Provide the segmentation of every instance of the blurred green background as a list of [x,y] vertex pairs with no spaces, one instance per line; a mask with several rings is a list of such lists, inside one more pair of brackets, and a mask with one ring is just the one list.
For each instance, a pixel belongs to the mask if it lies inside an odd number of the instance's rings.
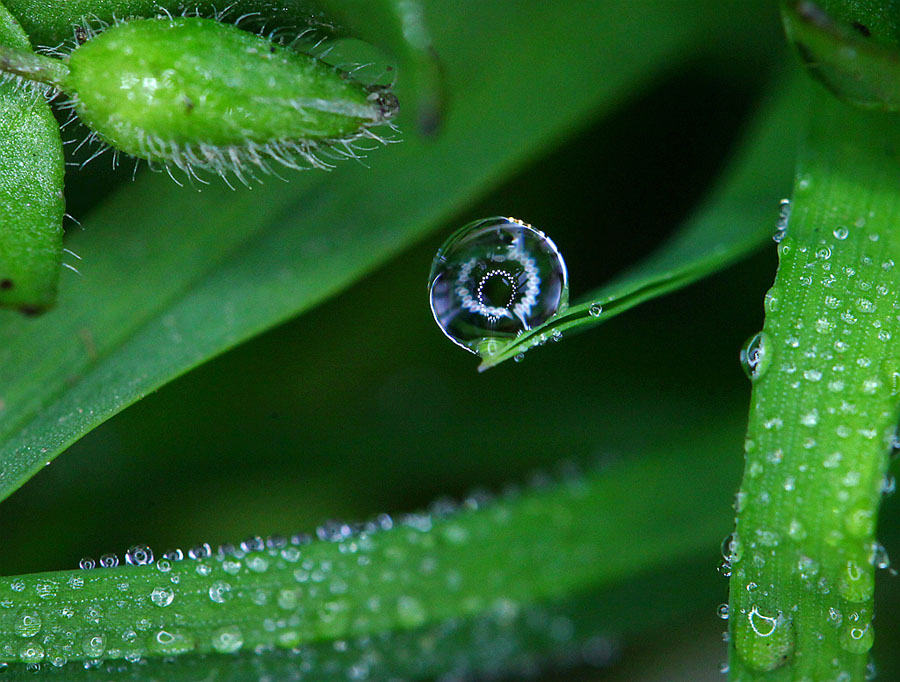
[[[667,237],[704,197],[731,154],[742,130],[776,73],[792,67],[773,8],[761,7],[752,30],[737,31],[744,39],[716,37],[704,53],[673,62],[635,97],[619,103],[611,115],[597,118],[552,149],[541,150],[508,181],[483,196],[425,240],[317,309],[245,344],[177,380],[92,432],[5,502],[0,517],[0,575],[71,568],[85,555],[98,556],[143,541],[156,550],[238,540],[247,535],[307,531],[323,520],[419,509],[441,495],[460,497],[476,486],[496,490],[563,462],[636,458],[716,432],[729,444],[718,461],[731,483],[729,489],[705,491],[722,499],[721,538],[731,529],[728,505],[741,475],[741,450],[750,386],[737,360],[742,342],[762,326],[762,301],[777,266],[774,245],[740,265],[678,293],[650,303],[595,330],[529,353],[524,361],[477,374],[475,358],[448,343],[432,320],[426,296],[426,278],[436,247],[459,225],[491,214],[514,215],[548,232],[567,258],[573,299],[622,271]],[[721,680],[717,665],[726,657],[715,606],[726,600],[727,581],[717,573],[718,541],[709,550],[651,578],[671,581],[672,605],[621,639],[620,657],[611,669],[549,674],[552,680]],[[81,218],[117,182],[130,182],[130,171],[111,172],[102,161],[70,176],[70,212]],[[881,619],[874,657],[885,680],[899,669],[888,642],[896,635],[896,624]],[[890,552],[898,530],[896,500],[887,500],[880,536]],[[897,582],[880,575],[879,610],[895,610],[900,596]],[[635,580],[625,587],[642,615],[654,605],[641,603],[643,574],[637,566]],[[641,496],[678,495],[650,484],[634,492],[637,509]],[[681,454],[670,461],[673,469],[693,466]],[[773,226],[780,197],[772,197]]]

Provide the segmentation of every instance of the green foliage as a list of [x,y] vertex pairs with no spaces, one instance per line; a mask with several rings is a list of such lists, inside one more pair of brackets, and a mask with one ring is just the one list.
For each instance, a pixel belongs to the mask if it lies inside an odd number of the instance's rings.
[[[40,320],[0,317],[0,498],[0,534],[14,550],[1,556],[0,604],[0,653],[7,677],[109,680],[472,678],[534,674],[549,664],[610,663],[617,639],[654,642],[650,662],[678,630],[722,660],[721,632],[703,633],[725,588],[712,569],[737,482],[746,385],[734,358],[738,340],[754,330],[772,265],[769,253],[661,303],[648,302],[746,258],[768,242],[787,182],[805,96],[781,71],[776,18],[751,2],[727,11],[709,0],[676,7],[649,1],[461,3],[334,0],[313,5],[245,0],[234,11],[257,10],[277,28],[309,22],[330,39],[356,36],[394,52],[406,141],[379,151],[369,163],[232,192],[212,186],[197,194],[149,174],[102,190],[103,171],[71,177],[86,229],[68,237],[84,258],[84,281],[65,283],[59,307]],[[886,563],[874,528],[898,413],[893,236],[897,169],[894,117],[853,111],[819,95],[815,101],[789,224],[779,231],[781,263],[763,331],[743,352],[753,384],[746,471],[724,569],[731,572],[729,657],[734,680],[863,680],[872,639],[874,565]],[[492,367],[558,331],[566,342],[480,377],[431,324],[422,287],[434,249],[459,223],[501,213],[521,218],[550,234],[568,259],[575,306],[483,362]],[[893,27],[886,4],[785,5],[789,28],[821,52],[812,66],[829,66],[865,106],[890,100]],[[131,566],[62,572],[84,552],[124,541],[194,545],[195,537],[233,539],[248,531],[312,529],[329,517],[366,518],[386,509],[398,513],[367,525],[325,522],[314,539],[209,549],[202,543],[180,562],[132,550]],[[10,8],[36,39],[59,43],[85,15],[86,4],[11,0]],[[560,459],[590,460],[615,453],[598,466],[533,476],[534,485],[491,496],[464,493],[474,485],[527,480],[531,468],[559,470]],[[431,139],[411,132],[432,123],[441,100],[429,34],[434,36],[451,97],[445,123]],[[91,3],[99,18],[157,15],[157,5],[119,0]],[[665,678],[701,679],[713,664],[702,653],[691,668]],[[466,502],[404,516],[444,492]],[[637,307],[601,334],[571,334]],[[877,659],[890,680],[897,656],[875,643]],[[848,50],[872,44],[874,57],[853,61]],[[42,476],[34,474],[95,428]],[[878,601],[889,614],[897,596]],[[342,40],[340,50],[370,49]]]
[[[14,79],[0,80],[0,307],[13,307],[28,312],[37,312],[51,305],[55,298],[62,255],[63,183],[63,152],[58,126],[41,91],[29,89]],[[30,51],[29,39],[0,3],[0,41]]]

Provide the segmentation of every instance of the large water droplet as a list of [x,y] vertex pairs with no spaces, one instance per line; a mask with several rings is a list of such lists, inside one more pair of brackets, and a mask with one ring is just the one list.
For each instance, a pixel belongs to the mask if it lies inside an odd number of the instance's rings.
[[754,382],[760,379],[765,373],[771,363],[772,357],[772,345],[766,332],[761,331],[749,339],[740,353],[740,360],[745,373]]
[[430,304],[434,317],[443,332],[456,344],[476,354],[486,351],[491,343],[496,347],[497,341],[510,340],[520,333],[542,323],[565,308],[568,303],[567,270],[561,254],[554,243],[542,232],[515,219],[496,217],[476,221],[458,230],[440,248],[433,262],[429,279]]

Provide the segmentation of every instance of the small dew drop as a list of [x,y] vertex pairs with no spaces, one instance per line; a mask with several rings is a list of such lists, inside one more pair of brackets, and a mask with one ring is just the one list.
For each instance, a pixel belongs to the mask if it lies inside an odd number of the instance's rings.
[[208,589],[209,598],[216,603],[225,603],[233,597],[231,585],[224,581],[215,581]]
[[152,591],[150,597],[152,603],[159,607],[168,607],[174,600],[174,590],[170,587],[155,587]]
[[152,550],[146,545],[134,545],[127,550],[125,557],[126,563],[130,565],[135,565],[139,566],[146,565],[153,563],[154,557]]
[[846,240],[849,235],[849,229],[845,226],[841,225],[834,228],[833,234],[835,238],[841,241]]
[[602,305],[598,303],[595,303],[590,306],[589,311],[590,316],[596,318],[600,317],[602,313]]
[[740,360],[745,373],[754,383],[763,377],[771,363],[773,354],[772,345],[766,332],[759,332],[749,339],[740,353]]
[[779,243],[783,241],[787,234],[788,226],[791,213],[791,203],[789,199],[785,198],[780,201],[779,206],[779,212],[773,235],[773,241]]
[[20,612],[16,617],[14,624],[14,629],[17,635],[24,638],[29,638],[34,636],[40,632],[42,627],[42,619],[39,613],[35,611],[26,609]]
[[239,627],[233,625],[222,627],[214,632],[211,639],[211,645],[214,650],[220,653],[234,653],[242,648],[244,641],[243,634]]
[[720,619],[727,620],[729,617],[729,606],[726,602],[718,606],[717,610],[717,614]]

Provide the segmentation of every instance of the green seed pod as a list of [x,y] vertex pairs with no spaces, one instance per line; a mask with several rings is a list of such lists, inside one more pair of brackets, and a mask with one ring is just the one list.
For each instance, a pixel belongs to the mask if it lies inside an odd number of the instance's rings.
[[420,0],[249,0],[67,0],[5,0],[7,7],[19,20],[36,43],[54,46],[72,38],[72,27],[88,20],[113,22],[115,17],[152,18],[162,11],[177,14],[195,12],[202,16],[214,17],[227,6],[228,16],[256,15],[264,18],[268,29],[296,30],[304,26],[312,27],[319,36],[335,37],[356,36],[393,53],[399,64],[398,86],[405,102],[413,102],[420,130],[431,132],[439,123],[444,103],[443,79],[440,67],[424,18],[424,9]]
[[224,23],[196,17],[148,19],[117,24],[73,51],[68,60],[69,72],[59,85],[71,97],[73,108],[83,122],[112,147],[131,155],[191,172],[198,168],[218,173],[235,172],[241,180],[244,167],[250,164],[265,169],[269,159],[291,167],[299,157],[314,166],[322,165],[315,152],[337,144],[348,144],[360,136],[373,137],[368,128],[387,123],[396,111],[396,100],[384,90],[367,88],[320,61]]
[[53,84],[70,96],[70,106],[99,139],[122,152],[192,174],[199,168],[225,176],[232,171],[241,180],[255,169],[268,170],[270,162],[299,168],[298,162],[320,167],[328,166],[318,156],[337,148],[352,156],[354,141],[362,137],[381,140],[370,128],[389,124],[397,109],[396,97],[382,88],[364,86],[340,71],[311,56],[302,54],[231,25],[196,17],[133,20],[115,25],[75,49],[66,61],[20,54],[0,56],[0,66],[21,76]]
[[[64,169],[62,146],[58,125],[42,93],[32,88],[24,88],[11,77],[0,82],[0,307],[13,307],[29,313],[39,312],[52,305],[55,299],[62,255],[62,221],[64,213],[63,185]],[[5,8],[0,3],[0,42],[24,50],[31,50],[27,37]]]

